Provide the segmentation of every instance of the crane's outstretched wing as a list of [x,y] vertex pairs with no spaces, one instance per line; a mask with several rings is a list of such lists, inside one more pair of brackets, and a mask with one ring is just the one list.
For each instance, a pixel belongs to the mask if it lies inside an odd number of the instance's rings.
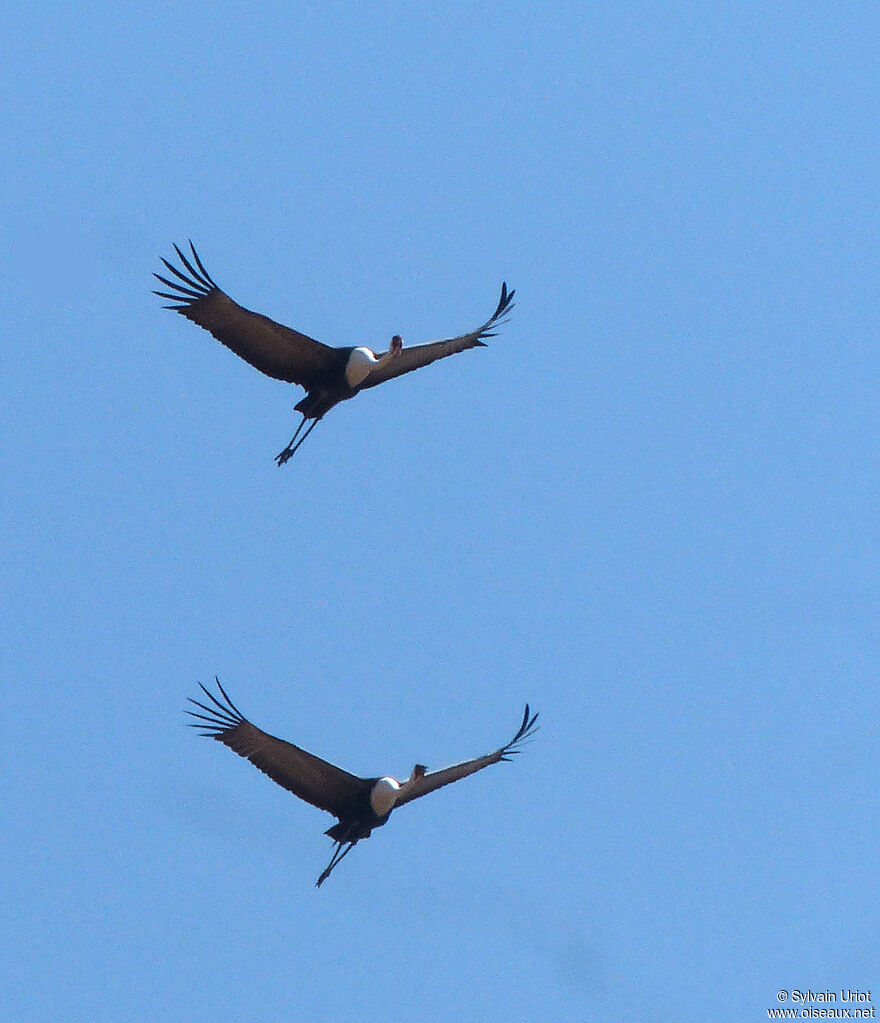
[[159,297],[169,299],[176,303],[163,307],[177,311],[209,332],[237,355],[268,376],[300,385],[309,390],[318,385],[328,370],[335,366],[338,356],[335,349],[237,304],[217,286],[205,269],[190,241],[194,266],[175,243],[174,247],[186,273],[162,258],[164,264],[176,280],[154,273],[155,277],[172,291],[154,291]]
[[531,714],[527,703],[521,725],[516,734],[506,745],[489,754],[435,771],[427,773],[412,783],[396,801],[396,807],[465,777],[493,764],[508,760],[520,751],[517,747],[532,735],[537,728],[536,721],[539,713]]
[[218,699],[200,683],[200,687],[210,701],[210,706],[188,697],[189,701],[206,713],[187,711],[196,720],[189,725],[201,730],[200,734],[220,741],[241,756],[246,758],[279,785],[311,804],[340,817],[359,794],[369,788],[369,783],[285,741],[269,735],[249,722],[232,703],[219,681],[215,679],[223,700]]
[[[496,329],[506,322],[506,315],[513,307],[514,291],[508,292],[506,282],[502,286],[499,303],[494,313],[485,323],[475,330],[455,338],[409,347],[404,346],[399,355],[392,359],[385,365],[374,370],[369,374],[359,389],[365,389],[432,363],[437,360],[474,347],[485,346],[483,339],[496,336]],[[377,356],[381,360],[383,352]]]

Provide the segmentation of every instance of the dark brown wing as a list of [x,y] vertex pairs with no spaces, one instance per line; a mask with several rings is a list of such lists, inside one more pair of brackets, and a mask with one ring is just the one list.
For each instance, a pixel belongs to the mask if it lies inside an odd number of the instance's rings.
[[177,311],[209,332],[237,355],[268,376],[300,385],[309,390],[319,386],[326,375],[336,367],[339,358],[335,349],[259,314],[241,307],[220,289],[208,274],[190,241],[194,266],[175,244],[174,247],[186,273],[163,258],[163,262],[175,279],[170,279],[154,273],[155,277],[172,291],[153,292],[176,303],[163,307]]
[[404,347],[399,355],[389,361],[386,365],[371,372],[359,389],[364,389],[430,364],[440,359],[474,347],[485,346],[483,339],[495,336],[495,330],[506,322],[506,315],[513,307],[514,291],[508,292],[506,282],[502,286],[499,303],[493,315],[481,326],[473,331],[455,338],[409,347]]
[[527,703],[521,725],[514,737],[504,746],[489,754],[435,771],[427,773],[413,783],[397,800],[395,805],[398,806],[427,794],[439,788],[461,779],[493,764],[508,760],[519,752],[518,746],[532,735],[537,728],[536,723],[538,712],[532,715]]
[[189,702],[207,713],[188,712],[196,721],[188,724],[201,730],[200,734],[216,739],[247,759],[278,784],[305,801],[341,818],[359,795],[369,788],[369,783],[285,741],[269,735],[249,722],[232,703],[219,681],[215,678],[223,702],[200,684],[211,706],[189,698]]

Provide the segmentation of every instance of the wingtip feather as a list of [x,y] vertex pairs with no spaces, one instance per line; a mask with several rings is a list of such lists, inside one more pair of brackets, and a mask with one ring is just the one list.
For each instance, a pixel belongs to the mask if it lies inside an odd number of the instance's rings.
[[218,287],[205,268],[197,252],[191,239],[187,239],[191,250],[196,263],[207,282],[209,282],[212,287],[219,290]]
[[191,721],[186,723],[203,729],[212,729],[207,733],[210,737],[221,739],[228,732],[234,729],[246,720],[229,698],[216,676],[215,681],[227,705],[223,704],[202,682],[198,683],[200,689],[211,703],[207,704],[191,697],[187,697],[188,702],[206,713],[202,714],[187,709],[186,713],[199,720],[195,725]]

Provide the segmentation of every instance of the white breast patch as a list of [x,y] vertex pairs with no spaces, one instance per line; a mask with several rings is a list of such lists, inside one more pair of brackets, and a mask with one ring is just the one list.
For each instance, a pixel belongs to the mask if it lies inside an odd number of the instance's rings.
[[377,816],[381,817],[389,813],[395,804],[400,785],[395,779],[388,777],[383,777],[375,784],[370,794],[371,805]]
[[377,362],[375,355],[368,349],[364,347],[357,347],[350,354],[345,370],[346,380],[351,388],[356,388],[365,380]]

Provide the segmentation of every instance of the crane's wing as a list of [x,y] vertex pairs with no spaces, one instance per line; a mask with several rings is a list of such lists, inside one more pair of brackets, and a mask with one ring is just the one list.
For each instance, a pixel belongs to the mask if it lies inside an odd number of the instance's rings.
[[508,292],[506,282],[502,286],[499,303],[493,315],[482,325],[473,331],[455,338],[409,347],[404,347],[399,354],[385,365],[372,371],[367,377],[360,389],[364,389],[430,364],[437,360],[474,347],[485,346],[483,339],[496,336],[496,329],[506,322],[506,315],[513,307],[514,291]]
[[194,265],[175,244],[175,249],[186,273],[162,257],[162,261],[175,279],[170,279],[154,273],[155,277],[172,291],[154,291],[159,297],[172,300],[174,304],[163,306],[180,313],[209,332],[237,355],[268,376],[303,386],[308,390],[319,385],[326,372],[334,367],[338,358],[335,349],[259,314],[241,307],[220,289],[207,272],[190,241]]
[[504,746],[489,754],[425,774],[405,790],[404,794],[396,800],[396,807],[465,777],[493,764],[507,760],[521,751],[517,748],[537,730],[536,721],[539,713],[532,714],[527,703],[520,727],[512,739]]
[[189,701],[206,713],[187,711],[195,720],[190,725],[201,730],[200,734],[220,741],[241,756],[246,758],[279,785],[311,804],[340,817],[359,794],[369,787],[369,783],[285,741],[269,735],[249,722],[232,703],[219,681],[215,678],[223,702],[199,683],[211,706],[188,697]]

